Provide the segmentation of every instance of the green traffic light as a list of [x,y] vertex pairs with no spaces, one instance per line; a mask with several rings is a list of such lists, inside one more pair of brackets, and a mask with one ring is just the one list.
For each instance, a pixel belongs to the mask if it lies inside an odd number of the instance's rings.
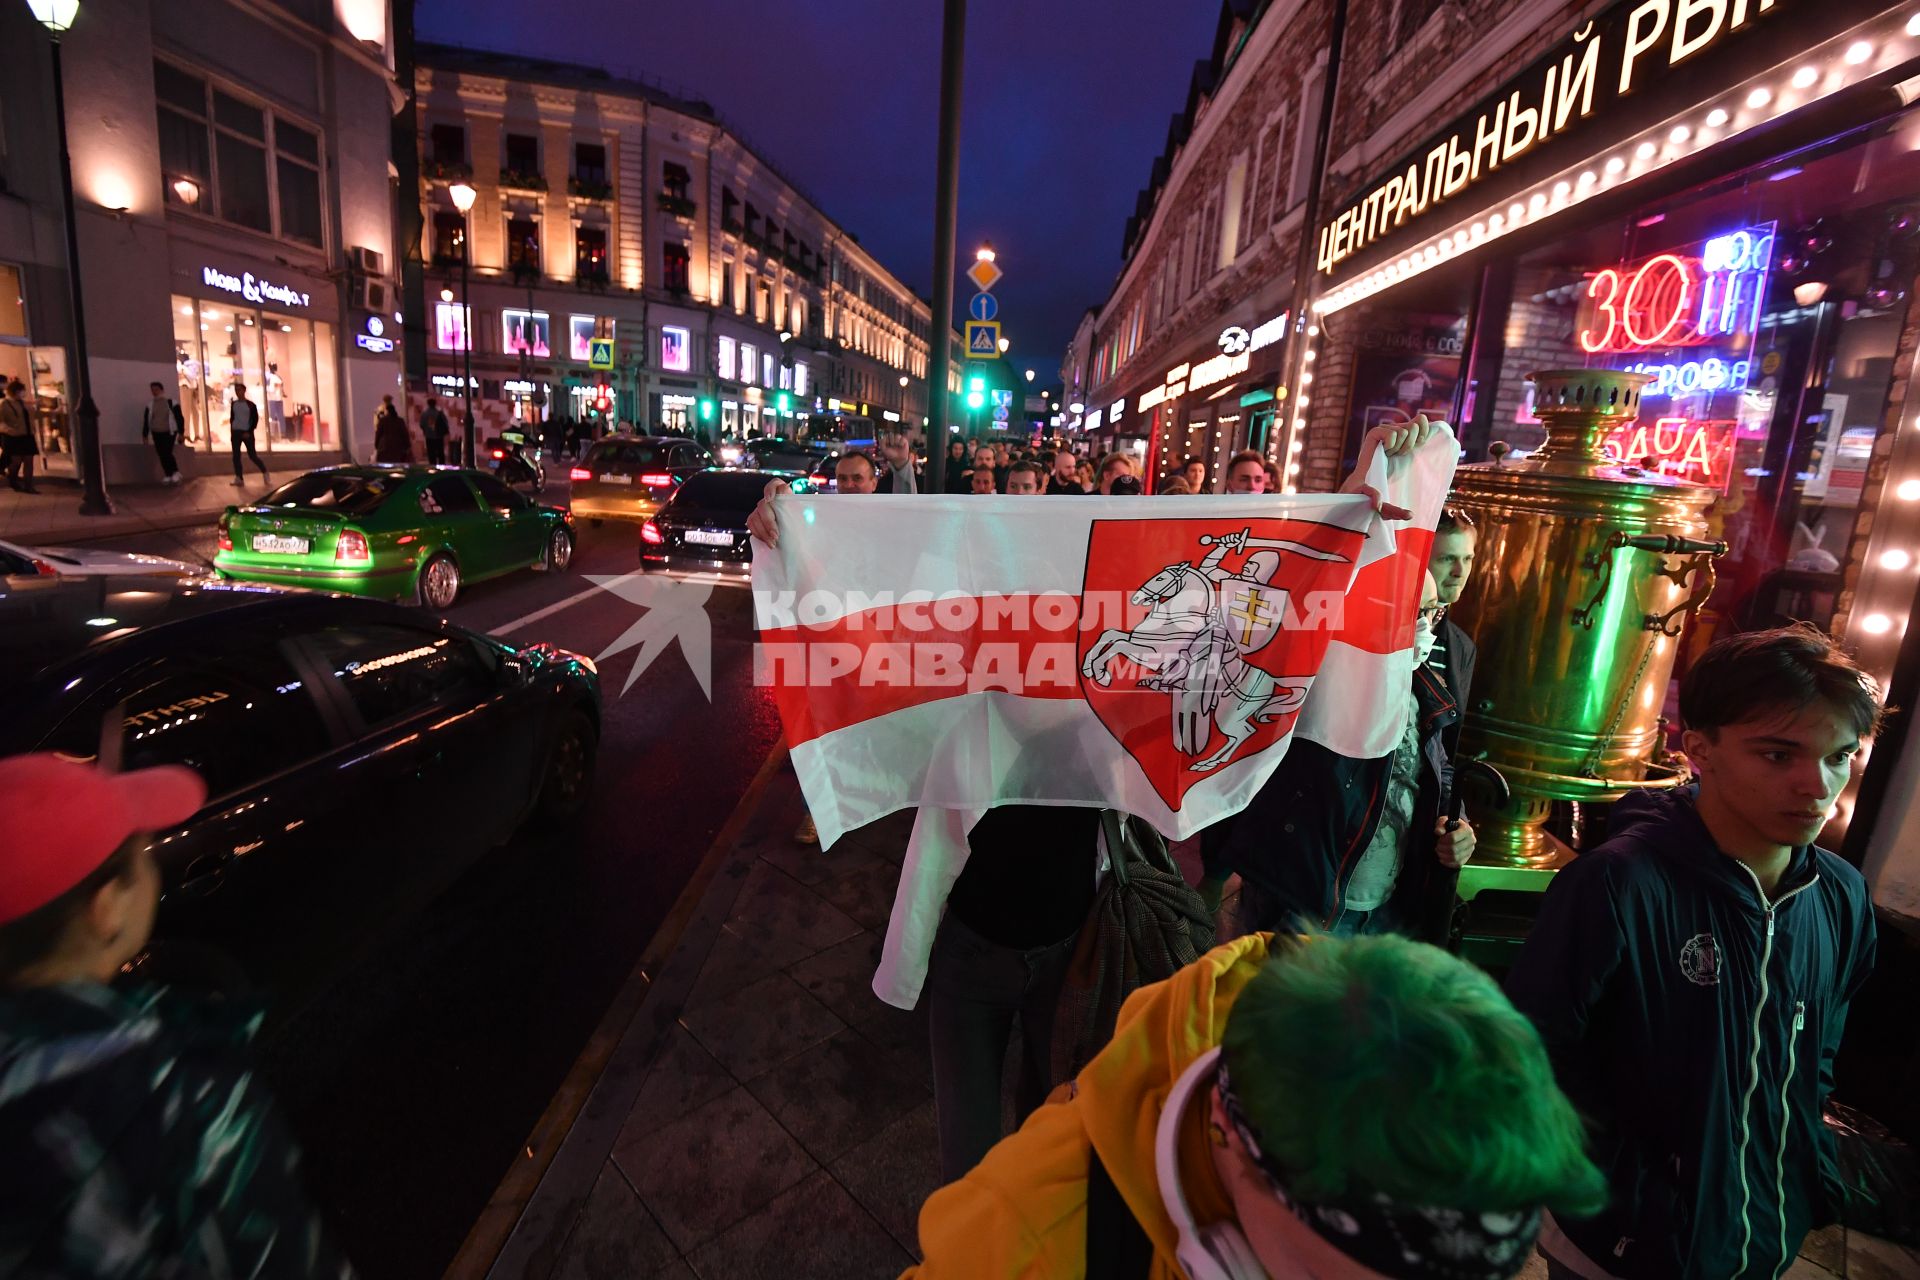
[[983,407],[985,400],[985,396],[977,389],[968,394],[966,402],[969,408],[976,409]]
[[983,392],[985,385],[983,377],[975,376],[970,381],[969,388],[970,392],[976,395]]
[[702,399],[700,402],[700,415],[703,420],[711,420],[714,415],[714,402],[710,399]]

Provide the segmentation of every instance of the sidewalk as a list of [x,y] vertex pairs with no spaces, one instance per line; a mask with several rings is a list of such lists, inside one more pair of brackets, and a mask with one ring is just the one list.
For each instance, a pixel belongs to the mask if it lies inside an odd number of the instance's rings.
[[309,469],[304,467],[272,472],[266,482],[250,467],[245,488],[235,488],[228,474],[191,478],[174,487],[156,484],[109,486],[108,494],[116,513],[109,516],[80,516],[81,487],[76,479],[63,476],[36,476],[37,495],[0,488],[0,539],[24,545],[51,545],[211,523],[225,507],[245,497],[253,498]]
[[[797,783],[778,752],[757,801],[750,790],[735,839],[716,842],[721,859],[671,952],[654,973],[637,972],[632,1016],[528,1197],[510,1194],[520,1174],[510,1174],[447,1277],[501,1280],[736,1280],[892,1277],[916,1260],[917,1209],[939,1182],[925,1019],[884,1006],[869,989],[913,815],[900,813],[849,835],[829,852],[795,845],[790,836],[802,810]],[[1834,1229],[1811,1237],[1787,1280],[1889,1280],[1920,1275],[1920,1255]],[[513,1223],[495,1258],[486,1236]],[[1522,1276],[1544,1280],[1545,1265],[1536,1258]]]

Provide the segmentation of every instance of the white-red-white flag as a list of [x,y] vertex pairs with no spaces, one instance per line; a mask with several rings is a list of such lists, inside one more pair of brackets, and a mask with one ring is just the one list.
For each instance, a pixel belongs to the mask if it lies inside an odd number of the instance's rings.
[[915,1004],[944,902],[967,857],[966,833],[989,807],[1012,803],[1115,807],[1179,839],[1242,809],[1272,773],[1295,733],[1352,757],[1385,755],[1400,736],[1412,676],[1414,615],[1433,534],[1459,451],[1444,429],[1407,457],[1376,460],[1372,483],[1413,519],[1389,524],[1363,495],[1177,497],[784,496],[776,502],[780,547],[755,546],[756,678],[774,691],[799,779],[823,843],[905,806],[919,808],[874,990],[901,1008]]

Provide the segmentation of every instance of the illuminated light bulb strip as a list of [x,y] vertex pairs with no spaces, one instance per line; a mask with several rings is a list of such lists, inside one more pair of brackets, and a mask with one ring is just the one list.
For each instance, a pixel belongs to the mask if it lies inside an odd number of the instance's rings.
[[1920,11],[1909,15],[1885,15],[1866,28],[1834,38],[1805,56],[1737,86],[1694,108],[1685,119],[1665,122],[1544,180],[1531,192],[1517,196],[1503,209],[1485,210],[1317,298],[1311,305],[1317,315],[1339,311],[1450,260],[1457,253],[1485,245],[1527,225],[1552,217],[1595,195],[1817,102],[1920,51]]

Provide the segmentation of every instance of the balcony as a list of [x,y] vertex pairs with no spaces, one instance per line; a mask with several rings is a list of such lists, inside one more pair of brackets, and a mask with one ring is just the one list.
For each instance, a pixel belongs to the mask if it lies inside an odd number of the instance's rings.
[[423,164],[422,171],[424,179],[450,182],[471,180],[472,175],[472,167],[470,163],[429,160]]
[[739,237],[742,233],[743,229],[741,222],[737,217],[729,217],[723,216],[722,223],[723,232]]
[[536,263],[522,260],[509,265],[509,273],[515,286],[531,286],[539,283],[541,276],[540,268]]
[[608,270],[604,267],[581,266],[577,270],[575,280],[576,289],[602,292],[608,287],[610,280]]
[[682,218],[693,218],[697,210],[697,204],[689,198],[668,192],[661,192],[657,197],[657,206],[663,213]]
[[613,197],[613,185],[610,180],[585,178],[576,175],[570,177],[568,183],[568,192],[570,196],[597,201],[611,201]]
[[499,187],[504,190],[545,193],[550,187],[545,177],[536,173],[502,169],[499,174]]

